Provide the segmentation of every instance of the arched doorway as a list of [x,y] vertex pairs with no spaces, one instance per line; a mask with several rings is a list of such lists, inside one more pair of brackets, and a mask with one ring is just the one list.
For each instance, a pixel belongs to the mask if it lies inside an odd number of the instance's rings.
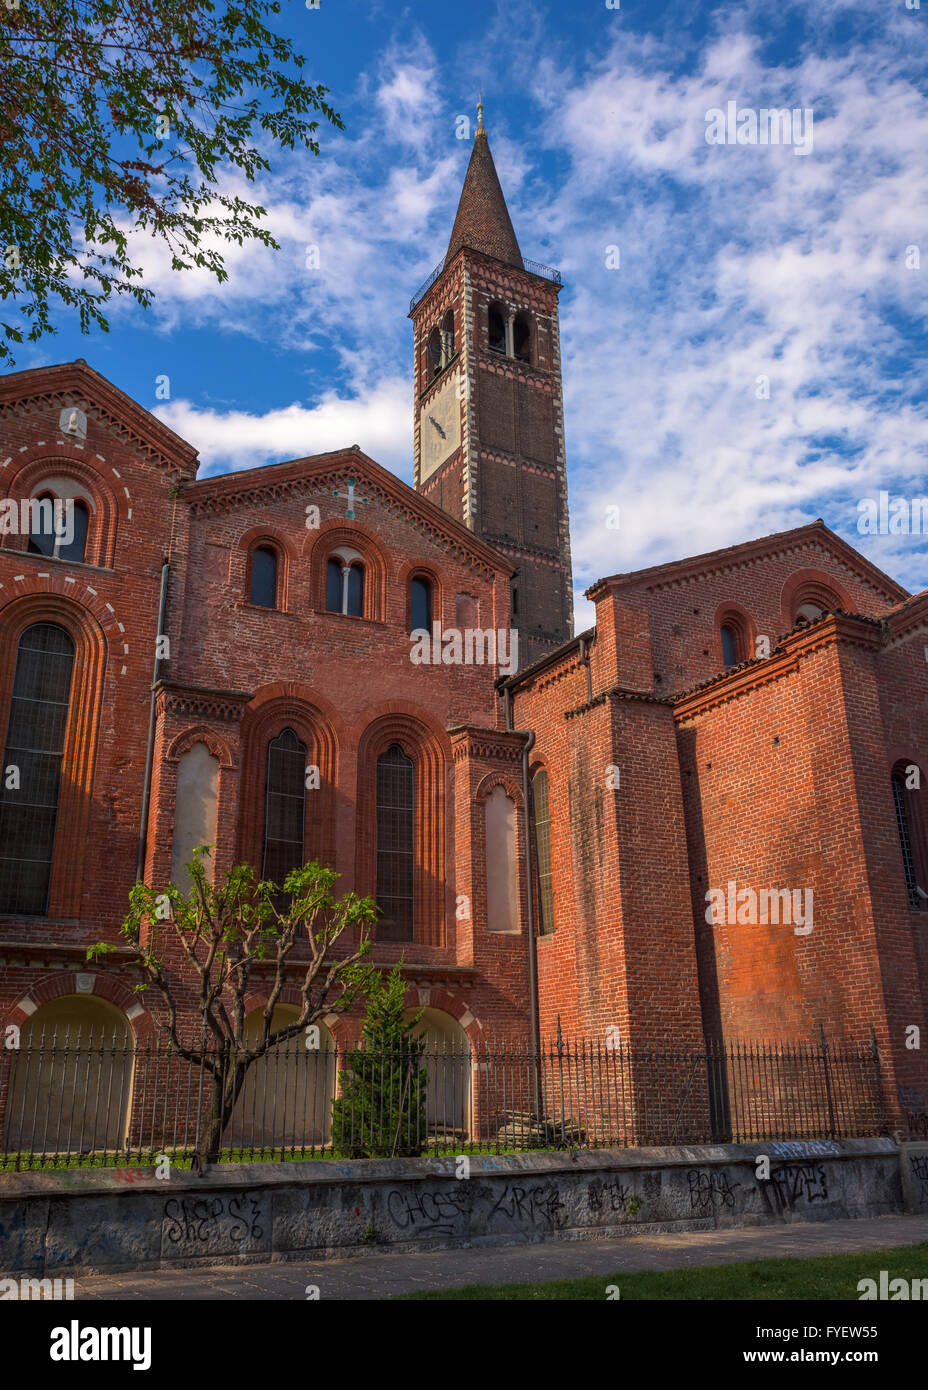
[[94,995],[65,994],[38,1008],[21,1026],[19,1046],[13,1053],[4,1131],[7,1151],[81,1155],[113,1153],[126,1147],[133,1074],[134,1037],[126,1016],[112,1004]]
[[[307,1034],[302,1031],[253,1063],[248,1072],[224,1138],[224,1147],[268,1149],[295,1148],[319,1148],[328,1142],[336,1075],[336,1056],[331,1034],[323,1024],[318,1023],[318,1048],[307,1048]],[[249,1012],[245,1022],[245,1039],[252,1043],[261,1035],[263,1028],[263,1007]],[[277,1005],[272,1016],[272,1030],[283,1027],[300,1016],[296,1005]]]
[[[472,1056],[469,1041],[463,1028],[451,1015],[441,1010],[427,1007],[423,1011],[416,1033],[426,1038],[427,1094],[427,1121],[430,1137],[447,1137],[449,1142],[470,1137],[472,1106]],[[419,1010],[406,1010],[406,1021],[412,1019]]]

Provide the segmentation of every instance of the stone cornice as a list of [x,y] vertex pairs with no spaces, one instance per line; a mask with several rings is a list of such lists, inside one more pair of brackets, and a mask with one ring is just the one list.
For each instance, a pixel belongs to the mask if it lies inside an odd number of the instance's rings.
[[159,681],[155,687],[158,717],[168,713],[187,717],[236,723],[242,720],[246,706],[253,697],[253,693],[204,688]]
[[497,761],[517,762],[521,759],[525,736],[517,731],[495,730],[472,726],[456,726],[447,730],[452,744],[453,761],[458,762],[478,758]]

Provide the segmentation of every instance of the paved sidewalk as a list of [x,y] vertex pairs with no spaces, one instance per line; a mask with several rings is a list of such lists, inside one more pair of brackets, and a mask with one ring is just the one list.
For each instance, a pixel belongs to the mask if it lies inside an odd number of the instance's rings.
[[[88,1276],[75,1280],[75,1297],[84,1300],[225,1300],[306,1300],[306,1285],[318,1285],[320,1299],[369,1300],[404,1292],[471,1284],[543,1281],[594,1274],[611,1275],[643,1270],[665,1270],[766,1258],[860,1252],[928,1241],[928,1216],[892,1217],[718,1231],[685,1232],[615,1239],[554,1242],[413,1253],[397,1253],[285,1263]],[[871,1270],[862,1259],[861,1278]]]

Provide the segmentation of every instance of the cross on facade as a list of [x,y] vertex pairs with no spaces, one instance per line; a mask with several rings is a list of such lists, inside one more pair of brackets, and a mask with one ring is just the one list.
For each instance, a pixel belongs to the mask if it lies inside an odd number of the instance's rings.
[[372,500],[367,497],[356,497],[354,492],[356,484],[356,479],[349,477],[347,480],[347,493],[342,493],[337,490],[333,490],[333,497],[341,497],[346,499],[348,504],[346,511],[346,519],[355,519],[355,515],[354,506],[356,503],[367,504]]

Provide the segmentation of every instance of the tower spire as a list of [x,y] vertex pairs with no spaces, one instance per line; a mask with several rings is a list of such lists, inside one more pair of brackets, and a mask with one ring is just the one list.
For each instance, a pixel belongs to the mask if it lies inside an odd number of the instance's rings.
[[484,122],[484,104],[480,92],[477,105],[478,118],[471,155],[444,263],[448,266],[459,250],[466,247],[521,269],[523,261],[489,146],[488,134]]

